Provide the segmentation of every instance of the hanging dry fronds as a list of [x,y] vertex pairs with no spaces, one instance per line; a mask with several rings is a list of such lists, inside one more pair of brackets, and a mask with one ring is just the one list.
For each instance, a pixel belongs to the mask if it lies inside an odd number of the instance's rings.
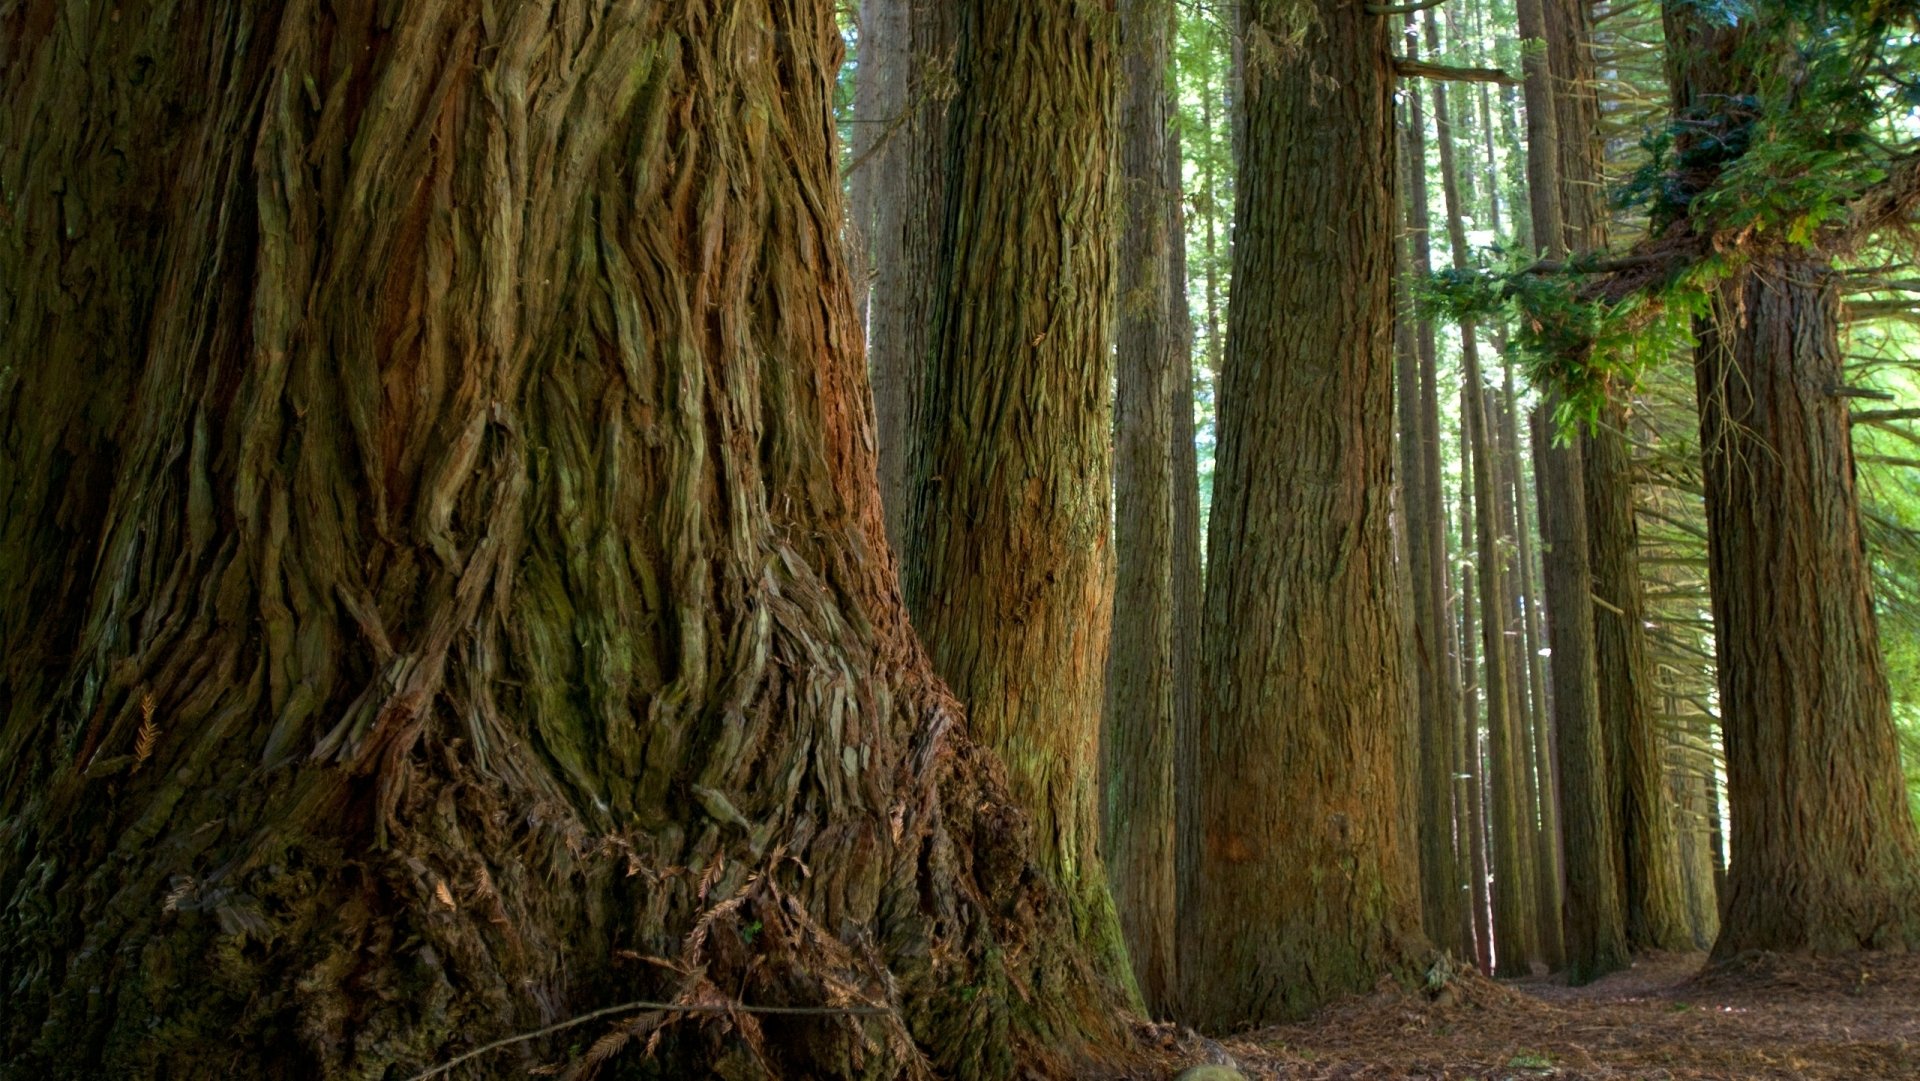
[[151,691],[143,691],[139,704],[142,720],[135,739],[133,771],[137,771],[152,755],[160,730],[154,722],[155,698]]

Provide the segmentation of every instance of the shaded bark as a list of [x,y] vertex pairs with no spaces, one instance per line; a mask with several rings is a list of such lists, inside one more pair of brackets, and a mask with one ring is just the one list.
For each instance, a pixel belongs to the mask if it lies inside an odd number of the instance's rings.
[[914,501],[903,575],[908,603],[937,670],[967,706],[974,738],[1001,755],[1015,799],[1032,818],[1038,860],[1066,892],[1081,944],[1101,973],[1132,982],[1099,853],[1098,753],[1113,588],[1110,544],[1114,186],[1112,182],[1117,65],[1109,11],[1074,0],[1014,6],[979,0],[960,11],[935,330],[912,476]]
[[1181,738],[1178,790],[1193,809],[1182,817],[1179,927],[1184,1008],[1195,1024],[1215,1029],[1303,1014],[1338,994],[1369,989],[1383,974],[1407,972],[1420,959],[1417,866],[1400,807],[1410,685],[1400,670],[1401,634],[1390,517],[1392,460],[1393,80],[1386,22],[1348,3],[1322,0],[1303,21],[1290,1],[1248,5],[1243,154],[1206,595],[1206,703],[1195,731]]
[[1118,255],[1117,370],[1114,434],[1116,610],[1126,615],[1114,622],[1100,753],[1104,852],[1119,919],[1136,979],[1148,1009],[1163,1016],[1172,1001],[1174,961],[1173,750],[1176,675],[1174,652],[1174,445],[1176,377],[1185,371],[1184,343],[1175,331],[1175,304],[1185,305],[1171,272],[1177,197],[1168,168],[1171,135],[1167,83],[1173,8],[1166,0],[1121,0],[1120,21],[1125,76],[1120,131],[1124,219]]
[[[591,1059],[663,1038],[649,1068],[674,1075],[860,1077],[1062,1074],[1095,1042],[1120,1039],[1114,1004],[1077,951],[1063,900],[1028,859],[1025,822],[908,628],[884,537],[857,324],[844,256],[830,104],[839,44],[830,4],[771,1],[489,9],[423,1],[382,7],[210,3],[115,21],[93,8],[8,13],[0,159],[10,204],[0,246],[4,347],[0,559],[0,1074],[10,1077],[406,1076],[460,1049],[634,997],[804,1005],[875,1002],[878,1015],[676,1021],[655,1013],[597,1032]],[[566,1037],[528,1042],[476,1062],[475,1075],[505,1077],[569,1054]]]
[[1609,804],[1615,824],[1617,874],[1621,884],[1628,942],[1637,949],[1683,950],[1692,947],[1692,937],[1685,914],[1673,817],[1674,805],[1665,783],[1661,752],[1666,740],[1651,709],[1651,666],[1646,647],[1630,460],[1624,432],[1625,406],[1616,402],[1582,440],[1594,595],[1602,602],[1593,605],[1601,716],[1610,765]]

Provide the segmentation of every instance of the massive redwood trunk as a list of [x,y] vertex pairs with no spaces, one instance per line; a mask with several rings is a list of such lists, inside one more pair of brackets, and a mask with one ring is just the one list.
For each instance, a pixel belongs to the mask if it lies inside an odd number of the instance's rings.
[[1920,947],[1920,847],[1905,792],[1860,525],[1846,400],[1831,393],[1842,381],[1837,292],[1830,269],[1817,259],[1773,257],[1721,287],[1696,358],[1716,644],[1731,819],[1731,851],[1716,958],[1755,948],[1830,953],[1863,949]]
[[1082,947],[1101,971],[1125,982],[1130,972],[1099,852],[1098,752],[1113,588],[1110,525],[1114,196],[1112,171],[1116,74],[1112,2],[972,0],[960,9],[934,327],[918,432],[908,449],[912,504],[903,554],[907,600],[938,672],[967,706],[974,734],[1004,760],[1015,799],[1032,817],[1036,858],[1066,892]]
[[[654,1066],[665,1074],[1002,1077],[1059,1064],[1113,1033],[1111,1004],[1074,950],[1066,902],[1027,859],[1026,824],[908,629],[883,531],[859,338],[842,253],[829,100],[839,42],[825,1],[413,3],[160,5],[138,16],[73,5],[14,5],[1,17],[0,442],[0,1073],[10,1077],[404,1076],[487,1040],[630,999],[880,1007],[869,1015],[690,1017],[667,1024]],[[667,1016],[640,1012],[496,1051],[464,1068],[474,1076],[522,1076],[536,1063],[639,1049]]]
[[[1702,321],[1695,363],[1718,679],[1726,760],[1731,852],[1714,955],[1724,959],[1747,949],[1837,951],[1920,947],[1920,842],[1906,799],[1860,524],[1839,333],[1839,301],[1830,257],[1763,236],[1715,289],[1710,316]],[[1684,179],[1693,186],[1711,183],[1730,162],[1718,147],[1702,153],[1702,142],[1753,120],[1751,94],[1770,83],[1763,75],[1791,46],[1791,23],[1759,10],[1727,25],[1674,2],[1665,7],[1672,94],[1686,123],[1675,152],[1702,165]]]
[[1220,402],[1220,440],[1205,608],[1207,704],[1179,747],[1181,983],[1185,1012],[1198,1024],[1218,1028],[1299,1015],[1342,993],[1370,989],[1383,974],[1405,972],[1421,953],[1415,857],[1399,803],[1413,697],[1401,665],[1401,625],[1391,528],[1393,187],[1392,71],[1386,21],[1342,0],[1324,0],[1303,12],[1287,1],[1249,5],[1246,131],[1234,252],[1232,314]]

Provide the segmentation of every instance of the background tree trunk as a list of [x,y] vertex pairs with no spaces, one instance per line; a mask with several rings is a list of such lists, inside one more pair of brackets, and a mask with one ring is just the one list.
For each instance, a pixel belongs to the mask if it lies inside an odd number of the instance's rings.
[[1149,1010],[1163,1016],[1171,1003],[1174,958],[1173,765],[1176,671],[1174,663],[1174,447],[1176,378],[1184,369],[1184,342],[1175,333],[1175,304],[1186,304],[1170,272],[1178,189],[1169,187],[1168,67],[1174,10],[1169,0],[1120,0],[1120,21],[1125,74],[1120,139],[1125,224],[1119,248],[1115,420],[1115,608],[1128,615],[1114,623],[1100,751],[1103,839],[1114,900],[1136,979]]
[[[1652,711],[1653,677],[1647,646],[1639,567],[1632,461],[1626,437],[1627,402],[1616,400],[1607,404],[1599,423],[1582,433],[1582,458],[1592,591],[1601,602],[1592,605],[1600,723],[1607,750],[1609,801],[1627,940],[1631,947],[1682,951],[1690,947],[1674,832],[1673,803],[1664,783],[1660,749],[1665,742]],[[1547,63],[1553,71],[1562,255],[1604,251],[1608,240],[1600,134],[1601,117],[1594,62],[1592,14],[1588,0],[1543,0]]]
[[[1608,796],[1613,767],[1601,725],[1595,656],[1595,624],[1583,464],[1579,442],[1556,447],[1551,429],[1557,397],[1549,392],[1532,421],[1554,693],[1553,704],[1563,815],[1565,875],[1561,910],[1570,982],[1581,985],[1629,964],[1616,863],[1618,847]],[[1586,147],[1592,138],[1591,117],[1563,99],[1589,90],[1568,82],[1566,46],[1565,10],[1551,10],[1575,0],[1519,0],[1518,19],[1522,38],[1548,45],[1525,53],[1529,208],[1538,253],[1553,260],[1565,258],[1571,240],[1595,244],[1598,224],[1591,192],[1598,187],[1593,158],[1567,149],[1564,140]]]
[[1545,564],[1552,671],[1556,688],[1553,705],[1559,742],[1558,769],[1563,803],[1566,859],[1562,918],[1568,983],[1578,986],[1630,965],[1612,854],[1616,849],[1608,807],[1608,762],[1598,716],[1589,579],[1584,572],[1586,534],[1578,442],[1560,448],[1552,445],[1550,397],[1534,415],[1532,437],[1541,494],[1539,517],[1542,541],[1552,554]]
[[[1506,569],[1499,541],[1500,506],[1495,491],[1494,443],[1473,322],[1461,320],[1463,439],[1470,443],[1478,585],[1480,593],[1481,672],[1490,748],[1490,858],[1493,868],[1492,901],[1497,973],[1504,976],[1526,975],[1539,947],[1531,933],[1533,913],[1529,884],[1530,816],[1523,816],[1524,792],[1521,770],[1528,768],[1510,686],[1514,669],[1504,627]],[[1464,272],[1471,266],[1446,85],[1437,83],[1431,89],[1453,267]],[[1429,9],[1426,25],[1428,50],[1438,52],[1438,26]]]
[[1112,474],[1111,437],[1115,104],[1116,70],[1111,7],[1066,0],[1019,5],[976,0],[961,10],[933,360],[914,467],[913,531],[905,556],[906,596],[937,670],[967,706],[974,737],[1002,757],[1015,798],[1032,815],[1038,859],[1065,891],[1082,944],[1103,974],[1132,982],[1099,854],[1098,754],[1113,586],[1109,531]]
[[[830,120],[839,41],[830,4],[756,0],[492,9],[421,0],[388,6],[210,3],[115,20],[99,9],[45,5],[10,13],[0,126],[9,225],[0,235],[3,350],[0,563],[0,1072],[10,1077],[405,1076],[463,1047],[633,997],[812,1005],[875,1002],[896,1013],[673,1026],[656,1068],[690,1075],[887,1076],[923,1069],[989,1079],[1060,1063],[1118,1036],[1112,998],[1080,958],[1062,899],[1029,864],[1024,822],[911,635],[884,540]],[[536,1040],[477,1063],[480,1074],[516,1077],[566,1043]],[[644,1042],[657,1013],[597,1033],[592,1057]]]
[[[1439,467],[1436,342],[1432,322],[1414,309],[1409,288],[1400,309],[1406,340],[1398,349],[1396,377],[1400,426],[1400,469],[1412,591],[1410,631],[1414,640],[1419,708],[1416,734],[1418,791],[1417,840],[1419,848],[1423,923],[1430,939],[1459,957],[1471,956],[1471,936],[1463,933],[1466,901],[1455,847],[1456,831],[1454,760],[1458,738],[1460,706],[1451,642],[1454,634],[1446,603],[1447,553]],[[1408,236],[1403,249],[1407,275],[1425,277],[1432,268],[1423,110],[1419,93],[1404,95],[1402,184]],[[1408,49],[1417,56],[1417,37],[1407,35]]]
[[909,465],[920,452],[913,447],[926,428],[924,407],[928,360],[932,351],[941,236],[947,193],[948,145],[947,111],[954,92],[954,54],[958,24],[957,6],[944,0],[863,0],[860,83],[864,85],[868,63],[881,69],[875,79],[885,87],[864,110],[856,100],[856,130],[868,146],[856,144],[850,179],[872,269],[864,324],[876,415],[880,481],[889,537],[905,565],[912,538],[908,527],[914,487]]
[[1323,0],[1303,16],[1289,1],[1248,7],[1245,135],[1206,596],[1209,707],[1181,744],[1179,796],[1193,804],[1182,842],[1180,933],[1183,1002],[1195,1024],[1215,1028],[1301,1015],[1338,994],[1369,989],[1383,973],[1403,971],[1419,959],[1417,867],[1399,807],[1411,690],[1400,670],[1400,624],[1390,518],[1392,457],[1393,80],[1386,22],[1348,3]]

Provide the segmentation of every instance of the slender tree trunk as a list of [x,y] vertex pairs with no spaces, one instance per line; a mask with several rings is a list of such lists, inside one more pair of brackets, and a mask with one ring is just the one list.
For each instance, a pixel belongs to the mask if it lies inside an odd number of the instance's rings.
[[[1173,398],[1172,452],[1173,468],[1173,639],[1174,733],[1194,733],[1202,704],[1198,686],[1203,664],[1202,608],[1204,593],[1201,540],[1201,516],[1194,397],[1193,327],[1186,294],[1187,266],[1182,201],[1176,197],[1171,208],[1173,219],[1170,280],[1174,294],[1171,318],[1178,344],[1174,355],[1176,376]],[[1183,164],[1177,128],[1168,143],[1167,184],[1178,196]],[[1175,857],[1185,828],[1179,816],[1188,812],[1175,796]],[[1174,996],[1177,1002],[1178,958],[1176,920]],[[1176,745],[1172,758],[1177,762],[1180,751]],[[1176,903],[1178,883],[1176,863]]]
[[[1470,833],[1471,896],[1477,960],[1483,972],[1492,973],[1497,948],[1491,919],[1490,864],[1488,835],[1487,758],[1481,733],[1480,668],[1477,658],[1477,587],[1473,560],[1463,560],[1461,566],[1459,655],[1461,659],[1466,769],[1462,771],[1466,797],[1463,819]],[[1462,478],[1459,505],[1459,530],[1464,547],[1474,533],[1473,448],[1466,426],[1462,424],[1460,445]]]
[[[947,195],[948,107],[954,91],[954,54],[958,24],[957,7],[946,0],[863,0],[862,69],[856,91],[856,142],[849,180],[871,267],[864,321],[876,414],[881,488],[889,538],[904,561],[912,539],[908,526],[915,491],[909,465],[926,451],[913,447],[926,428],[927,363],[933,348],[933,313],[938,289],[941,232]],[[869,63],[880,70],[871,100],[859,98]]]
[[0,236],[4,354],[0,542],[0,1073],[8,1077],[402,1077],[495,1038],[631,999],[885,1008],[874,1015],[680,1018],[651,1012],[490,1053],[468,1076],[516,1077],[592,1035],[591,1060],[626,1050],[665,1075],[1004,1078],[1050,1070],[1122,1032],[1019,828],[1022,818],[911,634],[883,533],[831,118],[839,39],[829,3],[773,0],[568,8],[533,1],[490,10],[422,0],[381,6],[209,2],[142,19],[68,5],[8,17],[0,146],[10,225]]
[[[1418,792],[1417,837],[1419,847],[1423,920],[1430,940],[1459,956],[1470,956],[1470,936],[1464,935],[1462,878],[1455,848],[1454,772],[1460,708],[1451,645],[1454,631],[1445,606],[1446,547],[1438,465],[1437,364],[1433,324],[1413,307],[1410,288],[1400,310],[1405,342],[1398,345],[1397,387],[1400,424],[1400,471],[1411,580],[1411,626],[1419,694],[1416,732]],[[1421,95],[1406,95],[1402,178],[1408,236],[1401,252],[1409,275],[1421,277],[1431,273],[1430,222]]]
[[1633,501],[1632,465],[1624,433],[1625,403],[1611,403],[1601,421],[1583,437],[1589,539],[1595,597],[1594,613],[1602,724],[1611,768],[1609,803],[1616,824],[1616,867],[1621,884],[1629,945],[1641,949],[1682,950],[1692,946],[1680,881],[1671,802],[1665,783],[1660,751],[1666,741],[1651,710],[1651,668],[1646,647]]
[[[1618,846],[1608,798],[1611,769],[1599,713],[1587,506],[1580,444],[1555,445],[1550,420],[1556,399],[1550,395],[1534,418],[1534,441],[1547,596],[1565,856],[1563,915],[1570,981],[1583,984],[1629,964],[1615,856]],[[1591,137],[1590,116],[1565,104],[1565,96],[1586,92],[1555,71],[1556,51],[1551,47],[1526,53],[1529,207],[1539,251],[1550,258],[1564,258],[1571,237],[1587,240],[1598,225],[1590,192],[1598,173],[1591,157],[1568,153],[1563,138],[1585,146]],[[1518,0],[1521,36],[1534,42],[1549,39],[1567,12],[1551,9],[1577,0]]]
[[[1593,591],[1594,640],[1600,713],[1609,768],[1609,802],[1618,847],[1615,857],[1630,947],[1685,950],[1689,942],[1680,889],[1670,798],[1665,789],[1659,751],[1664,741],[1652,717],[1652,680],[1641,602],[1631,457],[1625,437],[1626,402],[1616,400],[1583,436],[1583,470]],[[1546,53],[1555,81],[1562,251],[1604,251],[1607,237],[1599,140],[1600,113],[1593,60],[1591,11],[1585,0],[1544,0]]]
[[1004,759],[1012,792],[1030,818],[1038,857],[1065,892],[1083,946],[1101,972],[1132,981],[1099,854],[1098,753],[1113,585],[1109,546],[1114,211],[1112,190],[1116,61],[1109,15],[1076,0],[1014,5],[978,0],[961,7],[936,325],[922,429],[915,444],[913,525],[903,575],[914,620],[942,677],[967,706],[974,737]]
[[1135,974],[1149,1010],[1164,1015],[1173,991],[1174,874],[1173,717],[1175,705],[1173,527],[1175,379],[1184,359],[1174,325],[1175,284],[1170,275],[1177,192],[1167,186],[1169,141],[1167,80],[1173,8],[1168,0],[1120,0],[1124,77],[1120,140],[1125,222],[1118,255],[1117,382],[1115,421],[1115,607],[1128,615],[1114,624],[1100,752],[1105,852],[1117,910]]
[[1508,500],[1505,528],[1516,541],[1516,572],[1508,576],[1510,625],[1508,637],[1515,646],[1513,686],[1525,690],[1524,709],[1516,713],[1525,734],[1527,755],[1523,771],[1533,812],[1528,822],[1531,826],[1534,911],[1542,958],[1556,972],[1565,962],[1560,928],[1563,876],[1560,820],[1553,745],[1555,730],[1546,692],[1547,677],[1539,643],[1538,604],[1541,593],[1534,580],[1533,508],[1527,499],[1515,417],[1518,407],[1511,362],[1501,341],[1503,384],[1500,413],[1502,493]]
[[[1553,446],[1550,397],[1533,415],[1532,436],[1540,493],[1541,540],[1553,555],[1545,563],[1551,658],[1556,690],[1554,702],[1566,856],[1563,910],[1567,980],[1576,986],[1630,964],[1612,858],[1615,847],[1608,807],[1607,762],[1598,713],[1588,578],[1584,573],[1587,530],[1581,482],[1579,445]],[[1535,209],[1534,218],[1544,229],[1552,223]]]
[[1718,935],[1718,902],[1712,845],[1717,835],[1718,808],[1712,798],[1711,719],[1703,714],[1683,712],[1678,699],[1668,698],[1667,712],[1679,727],[1673,746],[1676,762],[1671,774],[1679,813],[1675,832],[1692,948],[1707,949]]
[[906,176],[898,168],[906,159],[905,142],[897,138],[908,107],[911,60],[911,0],[860,0],[858,8],[853,104],[854,118],[849,141],[849,268],[852,275],[858,319],[864,328],[868,323],[872,284],[872,239],[880,199],[898,199]]
[[1179,791],[1193,806],[1182,839],[1180,935],[1183,1000],[1194,1023],[1214,1028],[1302,1015],[1338,994],[1368,989],[1384,974],[1407,971],[1421,956],[1415,851],[1403,830],[1399,797],[1407,728],[1390,519],[1392,438],[1393,77],[1386,22],[1350,3],[1322,0],[1303,30],[1291,1],[1250,4],[1245,136],[1206,598],[1207,708],[1181,744]]
[[[1488,408],[1473,321],[1464,319],[1460,325],[1463,364],[1462,391],[1463,434],[1472,447],[1471,478],[1474,492],[1477,575],[1480,593],[1483,686],[1490,746],[1494,932],[1497,944],[1497,972],[1504,976],[1526,975],[1539,946],[1529,932],[1533,918],[1528,863],[1530,848],[1519,747],[1524,745],[1513,710],[1514,699],[1510,683],[1513,667],[1503,623],[1506,570],[1499,543],[1499,513]],[[1470,264],[1446,86],[1433,86],[1433,106],[1454,269],[1465,271]],[[1428,11],[1427,36],[1429,49],[1438,49],[1438,27]]]
[[[1906,798],[1859,519],[1846,399],[1831,393],[1844,382],[1837,293],[1829,262],[1818,255],[1783,248],[1759,255],[1719,286],[1695,356],[1718,675],[1733,843],[1715,957],[1756,949],[1827,952],[1920,946],[1920,843]],[[1676,107],[1708,120],[1757,84],[1750,19],[1731,27],[1707,23],[1672,4],[1666,9]]]

